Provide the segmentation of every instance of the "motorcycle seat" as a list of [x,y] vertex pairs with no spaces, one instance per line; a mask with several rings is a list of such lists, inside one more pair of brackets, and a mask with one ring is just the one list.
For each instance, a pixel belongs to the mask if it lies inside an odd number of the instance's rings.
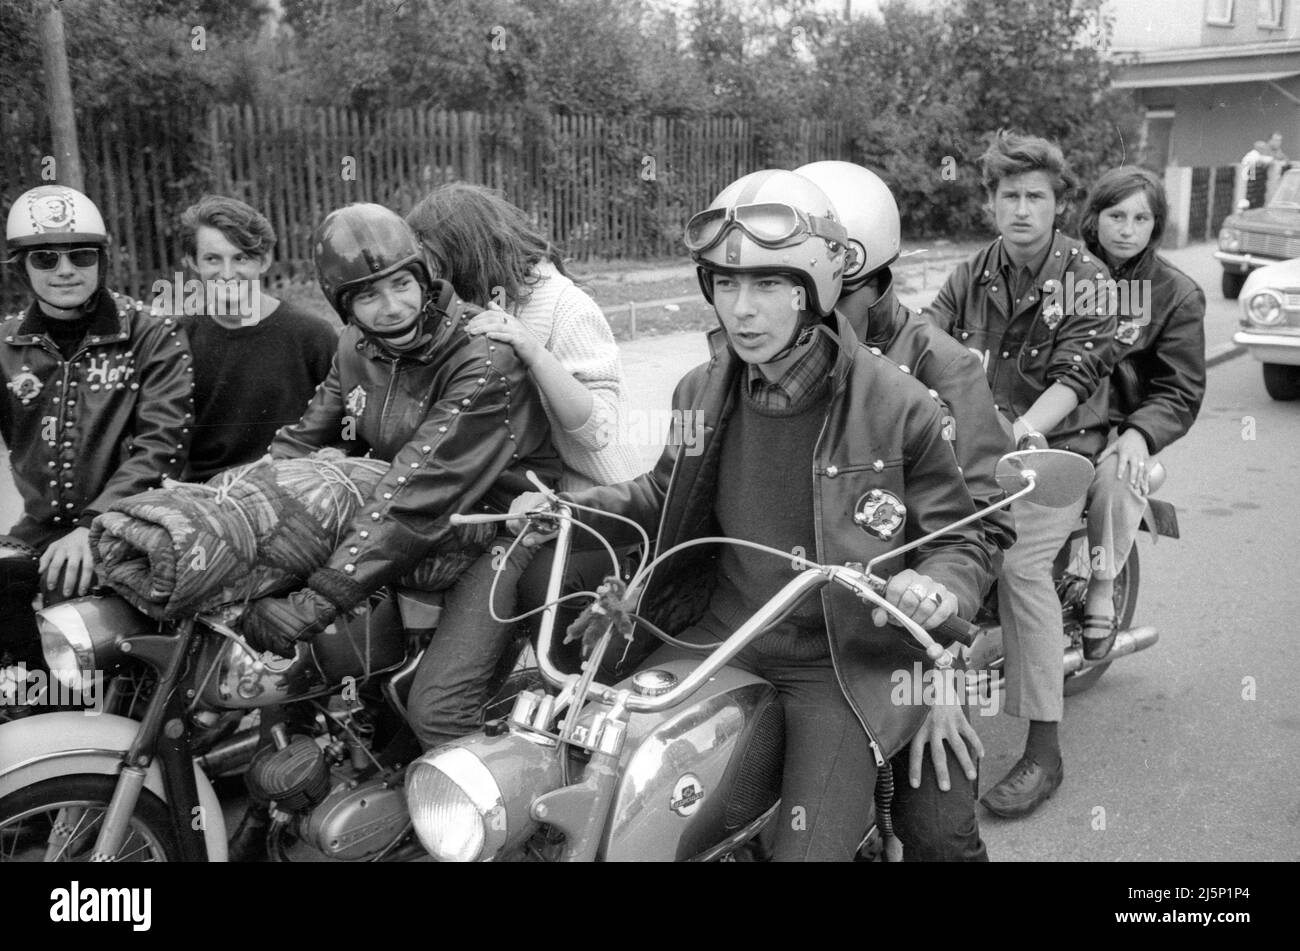
[[444,603],[444,591],[429,591],[405,587],[396,587],[392,590],[396,600],[402,625],[407,632],[415,632],[431,630],[437,627]]

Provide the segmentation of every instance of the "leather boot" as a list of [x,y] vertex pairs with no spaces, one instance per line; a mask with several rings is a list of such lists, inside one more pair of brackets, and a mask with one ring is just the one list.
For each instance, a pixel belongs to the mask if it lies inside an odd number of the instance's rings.
[[267,835],[271,822],[269,806],[265,803],[250,801],[240,822],[228,843],[228,862],[268,862]]

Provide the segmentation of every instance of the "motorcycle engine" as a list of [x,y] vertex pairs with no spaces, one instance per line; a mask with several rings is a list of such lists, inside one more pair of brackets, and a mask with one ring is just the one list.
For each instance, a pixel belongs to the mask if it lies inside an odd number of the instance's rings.
[[409,819],[403,787],[386,785],[382,779],[375,778],[362,783],[341,785],[332,792],[300,822],[299,830],[302,837],[329,858],[344,861],[364,861],[384,850],[405,827]]
[[330,775],[323,751],[310,737],[299,735],[281,748],[268,747],[257,754],[249,768],[246,778],[247,786],[254,797],[263,801],[272,800],[284,811],[296,812],[310,808],[325,799],[329,791]]

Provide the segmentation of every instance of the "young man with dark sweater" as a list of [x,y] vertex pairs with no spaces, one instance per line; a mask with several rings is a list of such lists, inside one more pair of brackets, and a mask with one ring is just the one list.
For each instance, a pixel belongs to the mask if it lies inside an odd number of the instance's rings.
[[187,479],[204,482],[227,468],[254,461],[266,452],[277,430],[298,420],[329,369],[334,355],[339,326],[331,320],[264,292],[260,281],[271,265],[276,236],[269,221],[245,202],[222,196],[207,196],[183,212],[182,223],[186,265],[203,283],[202,312],[182,316],[193,351],[196,418]]
[[[716,309],[721,329],[711,334],[712,360],[687,374],[674,394],[674,410],[702,421],[703,445],[667,448],[655,469],[629,482],[561,495],[578,503],[629,517],[657,535],[656,552],[707,535],[744,539],[827,564],[864,562],[976,512],[944,430],[939,404],[916,379],[859,343],[848,321],[833,312],[843,276],[846,236],[824,192],[794,172],[767,170],[740,178],[690,222],[686,232],[704,294]],[[896,672],[926,662],[924,652],[847,590],[832,585],[796,607],[731,661],[775,685],[786,719],[780,819],[775,823],[774,858],[783,861],[851,860],[869,824],[877,768],[905,748],[927,715],[924,704],[896,703],[890,695]],[[799,561],[732,545],[690,547],[655,570],[637,612],[658,628],[695,643],[715,643],[727,637],[804,567]],[[978,524],[948,531],[897,561],[885,597],[922,627],[933,630],[955,613],[971,617],[988,582],[993,548]],[[591,517],[615,544],[630,539],[611,520]],[[516,500],[512,511],[525,511],[543,500],[532,492]],[[622,673],[646,654],[634,645]]]

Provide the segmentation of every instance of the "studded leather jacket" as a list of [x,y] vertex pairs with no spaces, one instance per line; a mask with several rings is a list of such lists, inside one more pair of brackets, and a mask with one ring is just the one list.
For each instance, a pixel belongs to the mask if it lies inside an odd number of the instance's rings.
[[[812,470],[817,561],[828,564],[863,563],[975,511],[948,440],[944,440],[940,406],[914,378],[858,342],[846,317],[836,315],[838,350],[832,375],[833,393],[815,446]],[[674,416],[694,414],[703,421],[703,439],[688,450],[670,441],[654,470],[631,481],[562,495],[582,504],[632,518],[653,535],[658,553],[690,539],[720,534],[715,508],[723,436],[737,403],[737,381],[746,367],[719,335],[712,336],[712,360],[688,372],[673,394]],[[834,583],[822,589],[821,598],[835,667],[843,690],[882,762],[908,742],[927,714],[927,706],[896,704],[890,697],[898,672],[930,664],[923,650],[895,627],[876,627],[868,605]],[[961,617],[972,618],[989,584],[994,547],[980,526],[968,523],[881,567],[886,575],[908,566],[937,580],[958,598]],[[641,597],[638,614],[673,635],[701,619],[715,587],[720,553],[716,544],[688,548],[654,571]],[[612,519],[580,515],[616,544],[633,541],[629,529]],[[619,673],[630,672],[655,642],[638,637]],[[875,517],[896,512],[894,523],[881,528]]]
[[1057,231],[1029,291],[1012,310],[1003,276],[998,268],[1001,237],[956,268],[924,315],[982,359],[997,409],[1010,421],[1024,414],[1053,382],[1060,382],[1075,392],[1080,404],[1051,431],[1044,434],[1052,448],[1071,450],[1092,458],[1104,447],[1109,427],[1109,377],[1114,356],[1112,347],[1117,319],[1098,289],[1108,278],[1106,267],[1079,242]]
[[37,304],[0,322],[0,435],[9,449],[14,478],[24,505],[24,514],[11,533],[39,547],[78,526],[91,513],[103,512],[120,499],[158,486],[164,477],[179,478],[187,459],[192,413],[192,370],[188,341],[174,319],[151,316],[139,301],[101,290],[84,339],[67,361],[50,338],[37,330]]
[[[861,340],[910,373],[943,402],[945,414],[944,437],[951,440],[959,467],[978,508],[983,508],[1001,499],[1004,494],[995,477],[996,460],[1014,448],[1010,426],[994,407],[993,398],[978,357],[920,315],[901,305],[894,292],[891,274],[886,270],[881,278],[883,288],[877,300],[868,308],[865,321],[853,327]],[[1003,552],[1015,541],[1014,518],[1007,508],[986,515],[981,521],[991,541]]]
[[484,510],[505,512],[514,496],[533,487],[524,474],[532,468],[547,484],[555,484],[560,471],[540,397],[512,347],[464,332],[464,323],[482,309],[458,299],[448,282],[435,281],[423,318],[427,339],[417,349],[394,356],[351,324],[343,328],[333,365],[298,423],[280,430],[269,449],[274,458],[295,458],[329,446],[391,462],[391,467],[357,515],[348,534],[324,568],[314,573],[307,584],[341,610],[351,609],[379,587],[397,580],[426,555],[451,539],[450,514]]

